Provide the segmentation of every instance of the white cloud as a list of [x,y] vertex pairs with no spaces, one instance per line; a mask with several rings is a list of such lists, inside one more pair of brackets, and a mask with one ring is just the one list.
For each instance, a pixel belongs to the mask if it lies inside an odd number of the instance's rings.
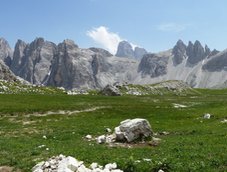
[[181,24],[175,23],[171,22],[173,23],[163,23],[157,26],[157,29],[161,31],[172,32],[180,32],[186,29],[189,25],[190,24]]
[[104,26],[101,26],[97,28],[93,28],[92,30],[87,31],[87,33],[86,34],[93,39],[93,40],[104,48],[108,50],[110,53],[114,54],[116,53],[119,42],[123,40],[117,33],[110,32],[108,28]]

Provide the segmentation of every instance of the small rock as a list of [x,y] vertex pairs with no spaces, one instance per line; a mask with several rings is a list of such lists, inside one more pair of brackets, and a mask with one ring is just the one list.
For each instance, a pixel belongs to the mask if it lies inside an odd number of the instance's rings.
[[90,167],[93,171],[94,169],[98,168],[98,163],[92,163],[90,166]]
[[206,119],[210,119],[211,118],[211,114],[207,113],[205,114],[204,114],[203,118]]
[[110,164],[106,164],[104,168],[105,169],[112,170],[117,168],[117,164],[115,163],[108,163]]
[[106,128],[106,132],[111,133],[112,131],[110,128]]
[[227,119],[223,119],[225,120],[221,121],[221,123],[227,123]]
[[106,136],[106,142],[108,143],[112,143],[116,141],[116,135],[115,134],[111,134],[111,135]]
[[161,135],[169,135],[171,133],[164,131],[159,133]]
[[143,161],[149,162],[153,161],[151,159],[145,158],[144,157]]
[[93,139],[92,138],[92,136],[90,135],[86,135],[85,138],[89,140]]
[[102,135],[97,138],[97,143],[101,144],[106,142],[106,136],[104,135]]
[[42,145],[38,146],[38,148],[42,148],[46,146],[47,145]]
[[160,138],[152,137],[152,141],[155,141],[160,142],[162,140]]
[[47,139],[47,138],[44,134],[43,139]]
[[158,172],[165,172],[161,169],[160,168]]
[[49,162],[45,162],[43,166],[45,168],[46,168],[50,167],[50,163]]

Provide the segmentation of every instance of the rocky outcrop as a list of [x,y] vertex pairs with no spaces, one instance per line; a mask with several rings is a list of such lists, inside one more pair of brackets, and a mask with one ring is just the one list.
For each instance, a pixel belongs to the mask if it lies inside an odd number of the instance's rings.
[[226,50],[222,52],[217,54],[211,58],[210,58],[208,62],[207,60],[207,63],[202,66],[202,68],[204,71],[215,72],[219,72],[223,70],[227,71],[227,50]]
[[135,119],[131,119],[133,120],[128,119],[126,120],[121,122],[119,126],[115,128],[116,141],[125,141],[130,142],[134,141],[143,137],[147,137],[151,136],[153,132],[149,123],[146,119],[143,119],[137,118]]
[[102,95],[111,96],[120,96],[121,94],[120,90],[116,87],[113,85],[107,85],[101,92]]
[[135,46],[134,54],[134,58],[140,60],[143,56],[144,55],[148,53],[144,48],[136,47]]
[[56,48],[55,44],[44,40],[43,38],[36,38],[31,44],[27,44],[27,45],[23,42],[19,40],[16,45],[13,59],[11,67],[10,67],[13,72],[17,75],[23,78],[33,84],[38,84],[36,85],[45,84],[51,69],[51,65],[54,55],[56,52]]
[[131,44],[130,45],[127,41],[123,41],[119,43],[117,50],[116,56],[121,57],[129,57],[134,58],[134,52],[132,47]]
[[0,38],[0,59],[8,66],[12,65],[11,64],[13,51],[11,49],[8,43],[4,38]]
[[52,86],[63,87],[67,89],[78,88],[96,88],[95,81],[93,75],[92,65],[91,64],[93,59],[92,55],[95,53],[90,50],[84,50],[79,48],[73,41],[69,40],[66,40],[59,44],[57,48],[57,52],[54,58],[52,65],[52,69],[47,84]]
[[141,72],[142,77],[146,77],[144,76],[148,75],[152,78],[167,74],[167,68],[168,58],[163,56],[164,57],[160,57],[155,54],[145,54],[141,60],[141,61],[138,67],[138,72]]
[[142,58],[144,54],[147,54],[147,51],[143,48],[137,47],[136,46],[134,51],[133,48],[130,43],[129,43],[126,41],[121,41],[118,46],[118,47],[116,55],[118,57],[127,57],[131,58],[140,59]]
[[174,47],[172,53],[173,51],[173,61],[174,65],[177,65],[182,63],[182,62],[186,57],[186,48],[187,48],[185,44],[184,44],[182,40],[179,40],[175,46]]
[[188,58],[187,62],[192,65],[194,65],[198,63],[198,62],[202,60],[208,55],[206,55],[209,51],[207,46],[206,48],[206,53],[203,47],[199,41],[195,41],[194,45],[190,40],[189,43],[187,47],[186,53],[188,57]]
[[17,82],[15,81],[19,82],[19,80],[10,70],[8,66],[7,67],[1,59],[0,61],[0,80],[3,80],[9,82]]
[[86,167],[83,162],[78,160],[73,157],[69,156],[60,155],[58,156],[54,156],[44,162],[44,161],[39,163],[32,168],[32,172],[47,172],[45,171],[52,172],[123,172],[122,170],[118,169],[117,168],[117,164],[115,163],[110,163],[105,165],[104,167],[99,165],[98,163],[92,163],[89,168]]
[[96,53],[98,53],[105,57],[109,57],[113,56],[111,53],[106,50],[99,48],[92,47],[88,49],[90,49],[90,50]]
[[15,74],[19,75],[19,72],[17,71],[21,70],[22,64],[22,63],[26,63],[21,61],[25,60],[23,61],[27,60],[25,58],[25,49],[27,45],[24,41],[20,40],[18,40],[15,46],[13,55],[12,64],[11,63],[10,68]]
[[57,53],[53,60],[51,73],[47,84],[53,86],[63,87],[67,89],[77,88],[78,89],[85,89],[104,88],[107,84],[112,84],[118,81],[121,82],[132,80],[134,76],[134,72],[136,69],[138,62],[132,59],[121,58],[109,55],[111,54],[101,49],[94,49],[96,48],[88,49],[82,49],[77,46],[71,41],[65,41],[57,46]]

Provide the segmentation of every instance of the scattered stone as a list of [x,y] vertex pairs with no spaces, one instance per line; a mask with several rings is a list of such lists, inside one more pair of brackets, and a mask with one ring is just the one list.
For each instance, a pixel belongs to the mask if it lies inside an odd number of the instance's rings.
[[143,137],[148,137],[152,135],[153,133],[153,132],[149,123],[146,119],[143,119],[137,118],[135,119],[131,119],[133,120],[128,119],[120,123],[120,126],[116,127],[115,130],[116,140],[119,141],[124,141],[131,142],[137,139],[141,139]]
[[158,172],[165,172],[161,169],[160,168]]
[[141,161],[139,160],[137,160],[133,162],[137,163],[141,163]]
[[160,142],[162,140],[160,138],[152,137],[152,141]]
[[211,114],[207,113],[205,114],[204,114],[203,118],[206,119],[210,119],[211,118]]
[[180,104],[173,103],[174,108],[184,108],[188,106]]
[[150,162],[153,160],[147,158],[143,158],[143,161]]
[[106,138],[106,143],[112,143],[116,141],[116,135],[114,134],[110,134],[112,135],[107,135]]
[[47,138],[44,134],[43,139],[47,139]]
[[169,135],[170,133],[166,131],[162,131],[164,132],[159,132],[160,135]]
[[105,165],[105,169],[108,169],[109,171],[113,170],[117,168],[117,164],[115,163],[110,164],[112,163],[110,163]]
[[45,145],[42,145],[38,146],[38,148],[43,148],[47,146]]
[[84,137],[88,140],[91,140],[92,138],[92,136],[91,135],[87,135]]
[[227,119],[223,119],[225,120],[221,121],[221,123],[227,123]]
[[100,135],[102,136],[97,137],[97,143],[101,144],[106,142],[106,136],[104,135]]
[[111,133],[112,131],[110,128],[106,128],[106,132]]
[[90,169],[94,170],[95,169],[99,168],[98,163],[93,163],[90,165]]
[[83,163],[83,161],[80,161],[70,156],[67,157],[63,155],[58,155],[60,156],[54,156],[48,160],[44,162],[41,162],[36,165],[32,168],[32,172],[123,172],[122,170],[118,169],[117,170],[117,165],[116,163],[112,163],[106,164],[104,168],[97,163],[92,163],[90,166],[90,168],[87,168]]

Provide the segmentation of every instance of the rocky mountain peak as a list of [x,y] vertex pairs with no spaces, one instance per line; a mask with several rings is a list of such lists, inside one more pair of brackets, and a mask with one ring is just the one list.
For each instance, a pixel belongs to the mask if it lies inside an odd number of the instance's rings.
[[102,55],[104,57],[109,57],[113,56],[110,52],[104,49],[100,48],[91,47],[90,49],[89,47],[90,50],[96,53],[98,53]]
[[135,47],[134,53],[134,57],[137,59],[141,59],[143,56],[144,55],[148,53],[146,50],[146,49],[138,47]]
[[205,46],[205,56],[209,56],[211,53],[211,52],[210,48],[206,45]]
[[64,45],[66,49],[71,49],[78,48],[80,47],[76,44],[75,43],[73,40],[67,39],[65,40],[64,40],[62,44]]
[[19,71],[20,66],[22,63],[22,58],[24,57],[25,53],[25,49],[27,45],[24,41],[20,40],[18,40],[15,46],[13,56],[12,63],[10,67],[11,70],[15,73],[17,73],[18,69]]
[[129,57],[134,58],[134,52],[132,47],[131,44],[126,41],[121,41],[118,46],[118,47],[117,51],[116,56],[121,57]]
[[37,38],[31,43],[31,46],[33,46],[33,45],[37,47],[38,47],[42,46],[45,41],[44,38],[41,37]]
[[56,53],[56,46],[53,42],[46,41],[42,38],[36,38],[32,43],[28,44],[27,44],[21,40],[18,40],[16,44],[13,59],[12,64],[10,68],[16,75],[21,77],[33,84],[44,84],[46,81],[49,75],[51,64],[51,62],[53,58]]
[[3,38],[0,38],[0,59],[4,61],[7,66],[10,66],[11,65],[12,55],[13,52],[10,47],[8,42]]
[[198,40],[196,40],[194,44],[190,41],[189,40],[189,44],[188,44],[186,52],[188,56],[188,62],[190,65],[194,65],[198,63],[199,61],[203,60],[206,56],[204,48]]
[[186,49],[186,45],[184,43],[181,39],[179,39],[176,44],[175,47],[180,48],[178,49],[185,50]]
[[147,53],[147,52],[144,48],[136,47],[135,47],[134,51],[132,45],[126,41],[121,41],[118,46],[118,47],[117,51],[116,56],[121,57],[128,57],[137,59],[141,59],[145,53],[146,55]]
[[175,46],[174,47],[172,53],[173,51],[174,58],[173,56],[173,61],[174,65],[178,65],[178,64],[182,63],[183,59],[185,59],[186,48],[187,48],[186,46],[182,40],[178,40]]

